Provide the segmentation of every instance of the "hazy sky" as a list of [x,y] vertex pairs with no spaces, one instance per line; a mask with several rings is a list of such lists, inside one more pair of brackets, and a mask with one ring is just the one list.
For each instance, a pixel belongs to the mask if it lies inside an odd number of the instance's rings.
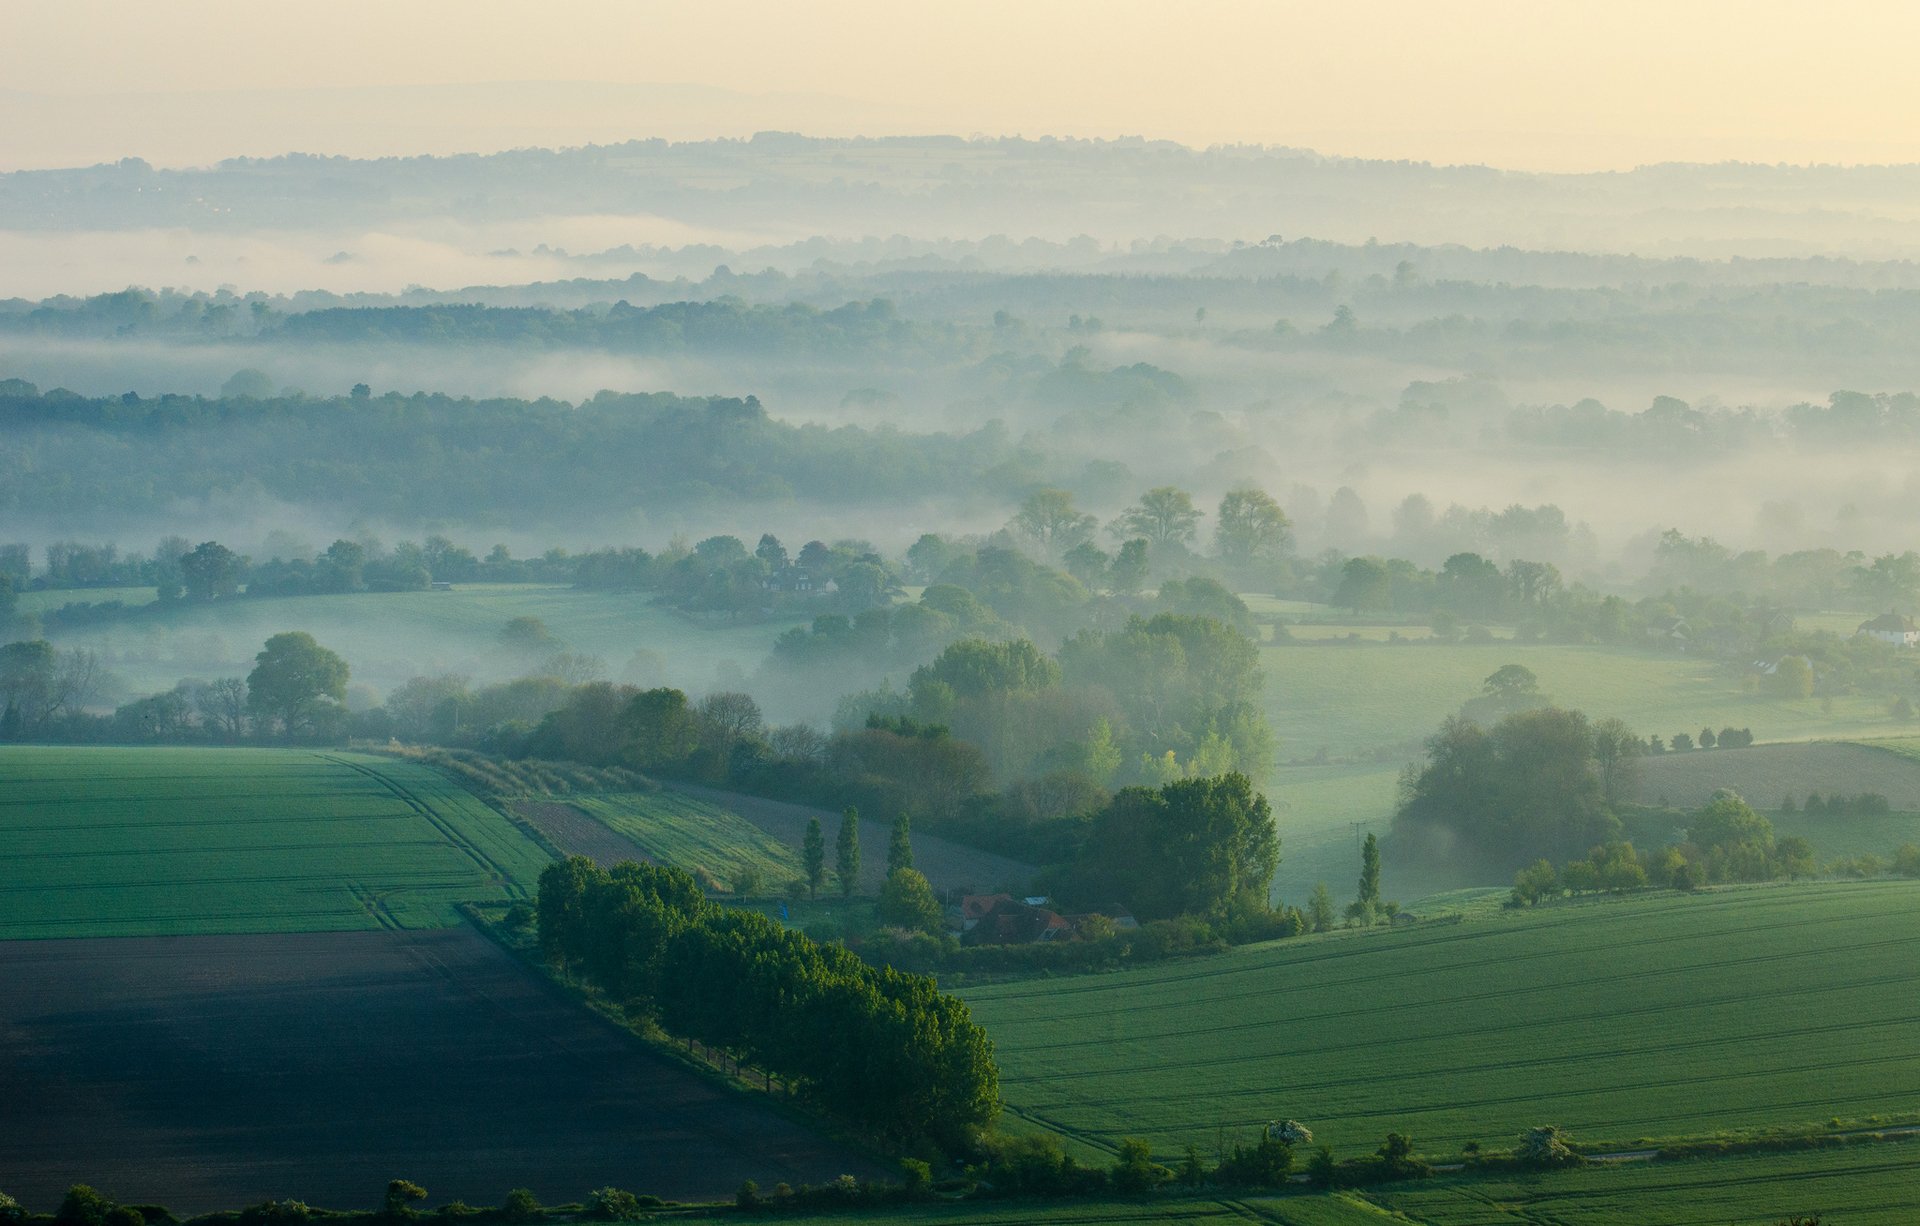
[[[1920,161],[1920,77],[1908,62],[1920,38],[1920,5],[1907,0],[1401,0],[1304,3],[980,0],[934,5],[901,0],[708,0],[679,4],[616,0],[0,0],[0,38],[12,49],[4,89],[60,99],[8,98],[0,166],[69,164],[134,153],[158,162],[203,161],[229,153],[450,151],[663,134],[677,139],[783,127],[825,134],[939,132],[1157,136],[1198,144],[1239,141],[1310,146],[1326,152],[1551,169],[1604,169],[1657,160]],[[385,87],[533,81],[693,85],[710,89],[607,93],[597,104],[550,97],[534,106],[507,90],[397,96]],[[135,94],[226,92],[157,102]],[[254,91],[341,90],[328,98]]]

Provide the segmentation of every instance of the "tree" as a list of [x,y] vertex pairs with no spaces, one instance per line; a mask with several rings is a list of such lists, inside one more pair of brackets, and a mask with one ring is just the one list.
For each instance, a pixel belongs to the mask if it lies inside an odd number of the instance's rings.
[[1337,912],[1334,900],[1326,883],[1322,881],[1317,883],[1312,893],[1307,910],[1307,916],[1312,932],[1327,932],[1332,930],[1337,918]]
[[1391,601],[1392,579],[1386,565],[1378,559],[1369,557],[1356,557],[1347,560],[1342,568],[1340,582],[1330,601],[1334,605],[1347,608],[1357,613],[1363,610],[1385,609]]
[[1081,512],[1073,506],[1072,495],[1067,491],[1055,488],[1043,488],[1029,495],[1013,519],[1012,526],[1047,554],[1054,554],[1087,540],[1095,530],[1097,522],[1093,516]]
[[327,733],[343,715],[349,669],[342,657],[323,647],[307,632],[284,632],[268,639],[247,679],[249,711],[264,729],[276,728],[291,738]]
[[1605,800],[1593,758],[1593,736],[1584,714],[1548,707],[1509,714],[1488,730],[1468,719],[1450,718],[1427,744],[1427,764],[1408,778],[1395,821],[1395,838],[1407,840],[1413,853],[1452,856],[1509,874],[1538,859],[1565,860],[1618,837],[1620,825]]
[[823,833],[818,817],[810,818],[803,841],[803,865],[810,898],[817,897],[817,893],[825,878],[825,853]]
[[1150,1146],[1144,1141],[1124,1137],[1120,1142],[1118,1155],[1110,1176],[1115,1190],[1128,1195],[1140,1195],[1151,1191],[1169,1181],[1174,1173],[1168,1168],[1152,1161]]
[[1717,735],[1711,727],[1704,727],[1696,740],[1701,749],[1714,749],[1718,742]]
[[836,840],[836,871],[842,896],[850,898],[857,888],[860,862],[859,833],[859,818],[857,809],[849,806],[843,813]]
[[1600,773],[1603,794],[1609,804],[1619,804],[1632,784],[1638,772],[1638,761],[1645,744],[1622,720],[1610,717],[1596,721],[1593,726],[1593,756]]
[[1237,487],[1223,496],[1217,511],[1214,540],[1216,552],[1229,567],[1244,568],[1275,561],[1283,557],[1291,546],[1292,525],[1285,513],[1270,495],[1254,487]]
[[910,931],[937,934],[944,926],[944,913],[925,875],[911,868],[901,868],[890,872],[881,892],[877,908],[878,915],[884,923]]
[[1380,901],[1381,860],[1376,836],[1370,832],[1366,835],[1362,850],[1362,869],[1358,884],[1357,902],[1365,906],[1377,906]]
[[1810,660],[1805,655],[1791,655],[1778,660],[1768,680],[1768,691],[1775,696],[1791,700],[1810,698],[1815,690],[1815,675]]
[[0,737],[12,738],[32,732],[57,709],[56,680],[57,654],[51,643],[45,640],[14,641],[0,647]]
[[1079,859],[1064,872],[1062,891],[1093,905],[1116,901],[1126,903],[1142,920],[1163,919],[1185,914],[1220,917],[1245,909],[1267,910],[1267,892],[1279,861],[1279,845],[1267,799],[1254,791],[1247,776],[1236,772],[1210,778],[1178,780],[1158,788],[1125,788],[1096,816]]
[[1149,569],[1149,542],[1143,538],[1133,538],[1123,543],[1109,570],[1108,581],[1114,592],[1123,595],[1130,595],[1139,591],[1145,583]]
[[194,699],[196,711],[203,725],[219,739],[236,740],[243,734],[247,704],[247,690],[245,682],[236,677],[216,679],[197,692]]
[[909,816],[903,812],[896,817],[892,826],[888,852],[887,867],[889,877],[894,872],[903,868],[911,868],[913,864]]
[[427,1195],[426,1190],[418,1184],[402,1179],[393,1179],[387,1186],[383,1203],[385,1211],[389,1216],[400,1216],[408,1214],[413,1203],[423,1201]]
[[1194,539],[1202,513],[1194,507],[1190,493],[1170,486],[1151,489],[1141,496],[1139,502],[1125,509],[1112,526],[1113,534],[1122,539],[1141,538],[1158,547],[1184,546]]
[[226,546],[207,540],[178,558],[181,581],[189,597],[204,601],[233,595],[237,590],[243,560]]

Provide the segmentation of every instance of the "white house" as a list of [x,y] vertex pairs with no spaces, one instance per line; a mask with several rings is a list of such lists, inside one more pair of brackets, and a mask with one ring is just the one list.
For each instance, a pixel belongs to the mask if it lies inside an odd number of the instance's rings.
[[1856,637],[1863,635],[1903,648],[1910,648],[1920,644],[1920,627],[1913,619],[1889,612],[1861,624],[1856,632]]

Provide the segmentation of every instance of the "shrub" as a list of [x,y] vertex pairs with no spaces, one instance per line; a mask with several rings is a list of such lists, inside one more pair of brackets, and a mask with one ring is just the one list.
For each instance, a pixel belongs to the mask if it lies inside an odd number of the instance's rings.
[[109,1215],[118,1206],[88,1185],[76,1184],[69,1189],[54,1215],[54,1222],[59,1226],[107,1226]]
[[736,1193],[735,1200],[737,1207],[748,1210],[756,1208],[761,1204],[760,1190],[758,1184],[754,1180],[746,1179],[740,1186]]
[[1169,1181],[1174,1173],[1166,1167],[1153,1162],[1149,1145],[1143,1141],[1135,1139],[1122,1139],[1119,1148],[1119,1155],[1111,1173],[1111,1180],[1117,1191],[1132,1195],[1144,1194]]
[[1228,1186],[1258,1188],[1278,1187],[1286,1182],[1291,1172],[1294,1157],[1292,1147],[1276,1137],[1264,1136],[1251,1147],[1238,1142],[1221,1162],[1214,1173],[1216,1181]]
[[393,1179],[387,1186],[383,1202],[384,1211],[391,1216],[400,1216],[410,1214],[412,1204],[426,1199],[427,1191],[419,1185],[404,1179]]
[[0,1191],[0,1223],[9,1226],[24,1221],[27,1215],[23,1206],[17,1200],[5,1193]]
[[528,1223],[538,1220],[542,1215],[542,1207],[536,1197],[529,1189],[517,1188],[508,1192],[501,1207],[500,1215],[502,1220],[511,1223]]
[[1545,1125],[1529,1129],[1524,1135],[1515,1155],[1516,1162],[1529,1167],[1547,1169],[1581,1164],[1585,1160],[1567,1145],[1565,1136],[1557,1126]]
[[312,1216],[312,1210],[308,1205],[297,1200],[268,1200],[242,1209],[238,1217],[243,1226],[298,1226],[309,1221]]
[[910,1197],[924,1196],[930,1190],[932,1183],[932,1172],[931,1165],[923,1160],[912,1158],[904,1158],[900,1163],[903,1191]]
[[1920,877],[1920,846],[1910,843],[1902,845],[1894,852],[1893,869],[1898,875],[1911,878]]

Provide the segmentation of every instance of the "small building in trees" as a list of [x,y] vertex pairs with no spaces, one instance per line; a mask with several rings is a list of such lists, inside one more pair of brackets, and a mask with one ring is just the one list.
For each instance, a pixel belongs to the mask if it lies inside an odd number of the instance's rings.
[[1856,632],[1856,637],[1869,637],[1902,648],[1910,648],[1920,645],[1920,626],[1911,618],[1890,611],[1860,624]]

